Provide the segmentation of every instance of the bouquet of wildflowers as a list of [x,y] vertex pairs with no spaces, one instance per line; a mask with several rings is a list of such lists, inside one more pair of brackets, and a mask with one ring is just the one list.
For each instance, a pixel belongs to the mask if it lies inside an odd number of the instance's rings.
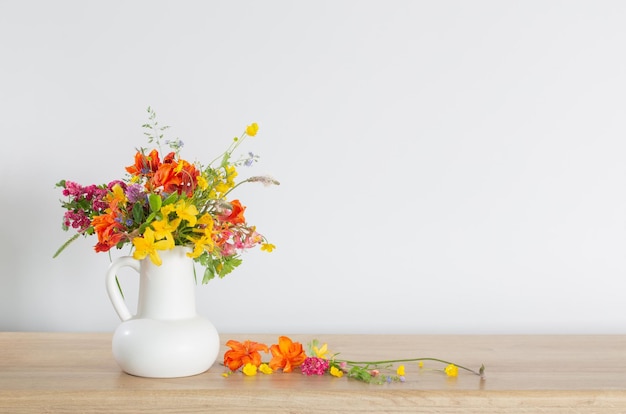
[[62,226],[64,230],[74,229],[77,233],[56,252],[55,257],[71,242],[80,236],[97,235],[96,252],[105,252],[128,245],[132,246],[134,258],[139,260],[149,257],[154,264],[161,265],[159,251],[172,249],[176,246],[188,246],[191,251],[187,254],[206,269],[202,281],[206,283],[217,275],[222,278],[241,263],[240,252],[258,246],[269,253],[275,248],[244,217],[246,207],[237,199],[230,199],[231,192],[244,182],[259,182],[267,185],[280,184],[270,176],[254,176],[236,183],[237,167],[250,165],[259,159],[252,153],[233,161],[233,152],[248,137],[254,137],[259,129],[256,123],[250,124],[240,136],[235,138],[227,150],[206,166],[199,163],[190,163],[179,156],[184,143],[179,140],[164,140],[169,152],[163,156],[161,147],[166,126],[159,126],[154,111],[148,107],[149,122],[143,125],[149,142],[157,147],[151,149],[141,148],[136,152],[133,163],[125,168],[127,174],[121,179],[112,181],[107,184],[83,186],[67,179],[57,183],[66,199],[60,202],[65,210]]

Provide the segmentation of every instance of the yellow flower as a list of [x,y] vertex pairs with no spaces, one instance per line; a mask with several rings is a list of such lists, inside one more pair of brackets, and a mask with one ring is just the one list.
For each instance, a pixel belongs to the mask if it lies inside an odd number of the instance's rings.
[[182,171],[185,165],[185,161],[183,160],[179,160],[176,167],[175,166],[174,172],[178,174],[179,173]]
[[249,376],[253,376],[257,374],[257,367],[251,363],[247,363],[243,368],[242,371],[245,375]]
[[175,206],[173,204],[170,204],[162,206],[161,210],[160,210],[162,215],[165,217],[166,217],[172,212],[175,210]]
[[183,200],[179,200],[174,207],[176,213],[179,218],[188,222],[188,227],[195,227],[197,220],[197,216],[199,213],[196,206]]
[[327,345],[326,343],[320,348],[316,347],[318,346],[313,346],[312,349],[316,356],[316,357],[324,359],[328,359],[327,358],[326,354],[328,353]]
[[405,366],[403,365],[399,365],[397,369],[397,375],[402,376],[406,375],[405,374]]
[[196,238],[189,236],[186,238],[190,241],[194,243],[194,250],[186,255],[191,258],[197,258],[205,251],[212,252],[215,246],[215,242],[212,237],[213,235],[214,221],[211,215],[206,213],[197,220],[197,224],[205,226],[204,229],[193,229],[194,232],[202,234],[200,237]]
[[229,185],[234,186],[235,183],[234,180],[238,175],[238,171],[237,173],[236,168],[234,165],[228,165],[225,167],[226,173],[226,181],[227,181]]
[[214,242],[212,238],[207,236],[203,236],[197,239],[190,237],[187,238],[194,243],[194,248],[192,252],[187,253],[187,256],[194,259],[200,256],[205,251],[212,252],[214,248]]
[[259,366],[259,370],[263,373],[268,375],[273,373],[273,370],[266,364],[264,363]]
[[213,217],[208,213],[206,213],[200,217],[197,222],[197,224],[206,226],[204,232],[208,235],[212,232],[214,223]]
[[343,371],[339,369],[335,366],[332,366],[330,369],[330,374],[333,376],[340,378],[344,375]]
[[200,175],[198,176],[197,177],[197,181],[198,187],[202,190],[206,190],[208,187],[208,182],[206,178],[204,176]]
[[111,188],[111,193],[106,196],[105,199],[110,202],[113,200],[117,200],[122,203],[126,203],[127,199],[123,189],[120,185],[121,184],[116,184]]
[[252,123],[252,124],[247,126],[246,130],[246,134],[250,136],[255,136],[257,133],[259,128],[257,124],[258,123]]
[[173,242],[173,237],[172,233],[177,229],[181,221],[182,220],[179,218],[169,222],[166,215],[165,218],[161,220],[152,223],[152,227],[154,230],[155,238],[160,240],[164,238]]
[[444,370],[447,375],[451,377],[455,377],[458,376],[458,368],[453,364],[449,364]]
[[156,250],[168,250],[174,248],[174,241],[166,239],[158,241],[155,241],[155,236],[154,232],[151,228],[147,228],[144,233],[143,237],[135,237],[132,242],[136,249],[133,256],[136,260],[141,260],[148,256],[155,265],[159,266],[163,263]]
[[222,182],[215,185],[215,191],[220,194],[223,194],[227,192],[231,187],[231,186],[224,182]]
[[420,367],[418,368],[422,368],[424,367],[424,363],[423,361],[419,361],[418,366]]
[[268,253],[272,252],[275,248],[275,245],[274,245],[270,243],[265,243],[261,245],[261,250],[263,251],[267,251]]

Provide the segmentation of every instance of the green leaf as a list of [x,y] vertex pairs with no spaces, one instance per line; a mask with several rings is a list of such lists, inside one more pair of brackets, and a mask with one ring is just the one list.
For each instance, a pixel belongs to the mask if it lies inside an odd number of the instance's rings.
[[177,193],[175,192],[171,194],[162,202],[163,205],[167,205],[175,203],[178,199],[179,197]]
[[370,372],[365,368],[358,366],[353,366],[348,373],[348,377],[356,379],[362,381],[367,382],[371,382],[372,380],[372,376]]
[[208,266],[207,266],[204,273],[202,283],[205,284],[206,284],[211,280],[215,278],[215,273],[213,268]]
[[148,196],[148,199],[150,207],[151,212],[159,212],[161,208],[162,204],[162,200],[160,196],[156,194],[152,193]]
[[242,263],[242,259],[239,258],[235,256],[225,258],[223,262],[222,263],[222,267],[218,273],[219,277],[222,278],[233,271],[234,269]]
[[220,166],[224,168],[228,165],[229,157],[230,159],[230,154],[229,152],[225,152],[221,162]]
[[133,206],[132,212],[134,221],[138,224],[142,223],[144,216],[143,207],[141,203],[140,202],[136,202]]
[[146,218],[145,223],[146,224],[150,224],[156,217],[158,213],[154,212],[153,212]]

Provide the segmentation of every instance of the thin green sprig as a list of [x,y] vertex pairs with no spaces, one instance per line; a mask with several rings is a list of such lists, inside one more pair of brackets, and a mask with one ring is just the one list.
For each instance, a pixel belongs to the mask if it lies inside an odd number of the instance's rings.
[[428,361],[433,361],[442,363],[448,365],[453,365],[459,368],[484,378],[484,374],[485,368],[483,363],[478,371],[469,368],[452,362],[436,358],[428,357],[423,358],[397,359],[390,360],[372,361],[356,361],[335,359],[334,361],[338,363],[342,363],[343,362],[351,366],[360,366],[367,369],[371,368],[372,366],[375,367],[386,364],[403,363],[413,362]]
[[59,256],[61,252],[62,252],[74,241],[83,233],[77,233],[74,235],[69,239],[62,245],[58,248],[56,252],[54,253],[53,258],[55,258]]

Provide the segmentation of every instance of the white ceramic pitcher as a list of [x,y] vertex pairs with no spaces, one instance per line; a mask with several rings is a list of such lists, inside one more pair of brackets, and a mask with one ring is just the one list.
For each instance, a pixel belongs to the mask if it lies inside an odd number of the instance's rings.
[[[185,255],[191,249],[178,245],[174,249],[158,252],[163,262],[159,267],[152,263],[149,257],[139,261],[129,256],[120,257],[111,264],[106,274],[106,288],[113,306],[122,321],[113,336],[112,349],[114,357],[120,367],[129,374],[145,377],[166,378],[190,376],[202,373],[209,369],[216,360],[220,345],[218,333],[210,321],[196,313],[193,260]],[[115,276],[121,267],[129,267],[137,271],[140,277],[137,315],[131,315],[118,288]]]

